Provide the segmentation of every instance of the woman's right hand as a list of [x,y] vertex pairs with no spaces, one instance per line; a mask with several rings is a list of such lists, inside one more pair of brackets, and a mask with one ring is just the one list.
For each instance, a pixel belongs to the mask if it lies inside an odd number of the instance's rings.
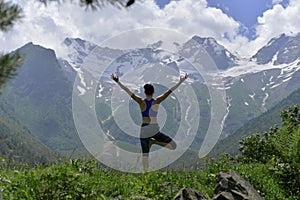
[[119,77],[113,74],[112,73],[111,77],[115,82],[119,82]]
[[186,72],[184,75],[180,75],[180,81],[181,83],[185,81],[188,77],[188,74]]

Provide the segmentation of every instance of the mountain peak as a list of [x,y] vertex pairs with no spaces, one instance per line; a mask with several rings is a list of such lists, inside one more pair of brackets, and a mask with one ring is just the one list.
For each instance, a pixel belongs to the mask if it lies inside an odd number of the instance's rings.
[[70,46],[70,45],[75,43],[81,46],[85,46],[87,44],[91,45],[91,43],[84,40],[80,38],[71,38],[67,37],[63,42],[66,46]]
[[147,47],[154,49],[160,48],[162,46],[163,42],[164,41],[160,40],[152,44],[149,44]]
[[32,42],[28,42],[28,43],[19,48],[20,52],[22,53],[26,52],[30,52],[29,49],[32,51],[37,52],[43,52],[49,55],[52,55],[56,57],[56,54],[54,50],[49,48],[44,47],[40,45],[35,44]]
[[255,55],[251,57],[251,60],[255,60],[259,64],[266,64],[272,62],[273,65],[287,64],[291,63],[300,58],[300,34],[298,33],[289,35],[284,33],[276,37],[272,38],[267,44],[267,45],[261,48]]
[[21,47],[19,48],[30,48],[34,47],[44,49],[54,51],[52,49],[48,48],[45,47],[37,44],[34,44],[33,42],[29,42],[27,43]]
[[204,38],[206,37],[201,37],[196,35],[194,36],[193,36],[191,40],[193,40],[200,44],[207,52],[211,57],[214,61],[218,68],[219,69],[223,70],[227,69],[236,65],[236,61],[238,60],[237,56],[236,56],[229,51],[223,46],[218,43],[214,38],[210,37]]
[[79,68],[80,66],[83,62],[83,58],[85,58],[97,45],[79,38],[72,38],[66,37],[62,44],[66,46],[68,50],[67,54],[68,56],[67,62],[75,69]]
[[202,44],[206,43],[213,44],[218,44],[216,40],[214,38],[210,37],[202,37],[195,35],[191,38],[194,40]]
[[33,46],[34,45],[33,42],[29,42],[24,45],[22,46]]

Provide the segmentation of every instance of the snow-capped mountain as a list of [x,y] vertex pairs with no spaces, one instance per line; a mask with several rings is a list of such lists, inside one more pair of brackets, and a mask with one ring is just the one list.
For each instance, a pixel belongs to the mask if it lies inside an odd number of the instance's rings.
[[300,33],[296,34],[298,35],[293,36],[289,36],[285,34],[282,34],[279,36],[270,40],[268,44],[259,50],[255,55],[251,57],[251,60],[255,60],[258,64],[266,64],[271,62],[274,65],[288,64],[293,62],[300,58]]
[[68,47],[69,53],[68,51],[68,56],[66,59],[67,62],[71,65],[73,69],[79,69],[82,64],[83,64],[84,60],[85,57],[90,54],[92,50],[97,46],[87,41],[85,41],[79,38],[74,39],[68,38],[66,38],[63,42],[64,45]]
[[195,41],[196,41],[204,48],[214,61],[218,68],[218,69],[223,70],[225,70],[232,67],[237,65],[237,61],[240,59],[237,56],[233,54],[229,51],[223,46],[219,44],[218,43],[214,38],[204,38],[197,36],[195,36],[191,39]]
[[[230,134],[249,120],[259,115],[273,106],[278,102],[289,95],[292,91],[300,87],[299,71],[300,67],[300,34],[293,36],[288,36],[284,34],[274,38],[265,46],[260,49],[255,55],[248,59],[241,58],[231,53],[223,46],[217,43],[216,39],[210,38],[203,38],[196,36],[182,44],[176,44],[178,49],[178,53],[172,53],[166,52],[160,49],[164,41],[159,41],[139,49],[131,49],[125,50],[105,48],[94,45],[86,41],[68,38],[64,42],[68,47],[70,53],[67,58],[62,58],[61,62],[66,69],[70,68],[77,69],[92,50],[98,49],[97,59],[105,61],[105,59],[114,60],[106,67],[101,79],[106,81],[100,83],[98,96],[102,97],[108,95],[112,82],[109,77],[111,73],[115,73],[121,77],[131,70],[139,70],[143,68],[134,79],[139,79],[140,82],[149,82],[142,74],[146,72],[151,74],[151,69],[159,64],[162,69],[165,65],[169,69],[179,72],[189,72],[190,82],[198,81],[203,82],[201,75],[185,59],[180,52],[195,52],[195,44],[191,44],[194,42],[201,46],[202,50],[204,49],[214,62],[218,69],[213,75],[213,79],[224,82],[224,87],[220,87],[226,90],[228,111],[229,111],[224,128],[224,135]],[[138,89],[138,85],[131,85],[132,88]]]
[[60,64],[65,74],[69,80],[74,81],[75,78],[80,67],[83,63],[86,56],[90,54],[92,50],[97,46],[87,41],[85,41],[79,38],[71,39],[73,38],[66,38],[63,42],[63,43],[68,51],[67,53],[67,57],[62,59],[61,57],[59,60]]

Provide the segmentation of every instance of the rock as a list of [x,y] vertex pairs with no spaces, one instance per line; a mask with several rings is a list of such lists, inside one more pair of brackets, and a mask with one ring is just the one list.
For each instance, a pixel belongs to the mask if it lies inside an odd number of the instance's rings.
[[207,200],[207,198],[202,195],[199,191],[191,189],[192,188],[182,188],[177,194],[174,198],[173,200]]
[[233,171],[229,170],[227,171],[220,171],[217,177],[217,183],[215,187],[213,200],[261,200],[263,199],[250,183],[244,179],[237,173]]

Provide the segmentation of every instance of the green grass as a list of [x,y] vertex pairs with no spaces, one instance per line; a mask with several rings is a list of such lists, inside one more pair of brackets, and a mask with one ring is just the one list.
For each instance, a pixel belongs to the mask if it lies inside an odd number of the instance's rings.
[[47,166],[39,166],[35,168],[19,170],[6,169],[2,169],[0,179],[4,199],[129,199],[134,196],[142,196],[155,199],[172,199],[180,188],[192,185],[202,189],[206,193],[212,194],[214,178],[204,173],[174,172],[167,171],[153,172],[142,174],[130,174],[108,169],[100,169],[96,162],[92,160],[72,160],[64,163]]
[[258,190],[265,199],[297,199],[297,197],[291,197],[287,196],[287,192],[282,189],[278,180],[271,172],[268,168],[268,165],[260,164],[238,164],[231,161],[227,158],[219,161],[209,162],[206,168],[191,172],[187,171],[168,171],[164,170],[140,174],[135,174],[125,173],[109,169],[101,168],[95,160],[71,160],[60,163],[47,166],[38,166],[34,168],[12,169],[0,168],[0,186],[3,198],[8,199],[28,200],[33,199],[126,199],[130,199],[137,196],[154,199],[173,199],[177,192],[184,187],[189,187],[201,191],[205,196],[209,197],[213,196],[217,173],[221,170],[231,169],[236,171],[253,185],[256,190]]
[[113,199],[137,199],[137,195],[140,199],[157,199],[162,200],[173,199],[176,194],[181,188],[188,187],[199,191],[207,197],[213,197],[217,174],[222,170],[233,170],[237,172],[253,186],[261,195],[266,200],[282,199],[293,200],[300,199],[299,186],[300,181],[299,168],[300,120],[300,106],[292,106],[281,114],[283,121],[283,126],[270,128],[269,132],[265,133],[263,137],[259,135],[253,135],[243,139],[240,146],[242,154],[235,157],[225,154],[217,160],[205,159],[205,168],[191,171],[183,170],[162,170],[141,174],[135,174],[125,173],[103,167],[96,160],[88,159],[65,160],[56,164],[50,164],[46,166],[38,166],[31,168],[27,165],[15,167],[3,159],[0,159],[0,198],[9,199],[28,200],[51,199],[94,199],[98,200]]

